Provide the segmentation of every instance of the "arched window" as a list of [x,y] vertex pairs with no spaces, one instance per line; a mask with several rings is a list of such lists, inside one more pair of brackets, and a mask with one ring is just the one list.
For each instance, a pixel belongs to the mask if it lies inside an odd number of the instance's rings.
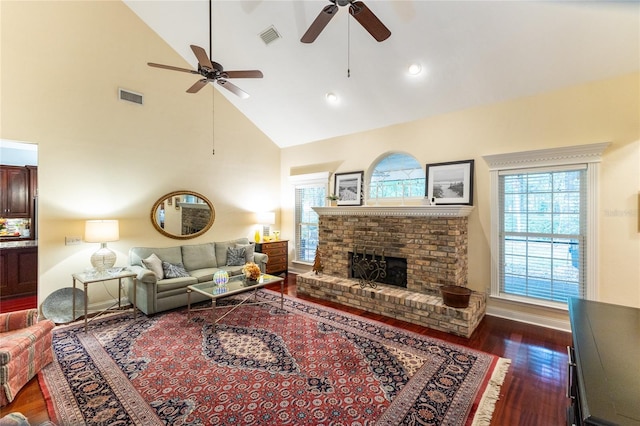
[[392,153],[382,157],[374,167],[371,173],[369,183],[369,191],[368,195],[370,200],[374,201],[378,199],[401,198],[423,198],[425,189],[425,173],[423,168],[413,156],[403,153]]

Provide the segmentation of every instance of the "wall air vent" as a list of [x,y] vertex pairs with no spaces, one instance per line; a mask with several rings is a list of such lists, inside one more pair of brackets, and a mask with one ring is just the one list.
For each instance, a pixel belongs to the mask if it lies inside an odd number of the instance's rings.
[[134,103],[141,105],[143,105],[143,95],[138,93],[133,92],[119,88],[119,99],[122,100]]
[[270,26],[270,27],[263,31],[259,34],[260,37],[266,45],[268,45],[278,39],[282,37],[281,36],[278,32],[274,27],[275,26]]

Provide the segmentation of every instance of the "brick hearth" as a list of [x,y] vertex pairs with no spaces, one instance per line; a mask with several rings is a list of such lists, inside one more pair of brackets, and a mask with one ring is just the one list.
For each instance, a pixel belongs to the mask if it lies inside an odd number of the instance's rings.
[[316,275],[311,272],[296,276],[297,293],[325,300],[330,300],[338,303],[435,329],[441,331],[466,337],[470,337],[484,315],[486,306],[484,294],[474,292],[470,298],[469,307],[464,309],[452,308],[445,305],[440,296],[433,294],[422,294],[397,287],[380,284],[375,288],[362,288],[357,280],[341,278],[324,275]]
[[[330,300],[443,331],[469,337],[484,315],[486,308],[486,298],[484,294],[472,293],[470,308],[462,309],[449,308],[443,304],[439,289],[444,285],[467,286],[467,217],[472,208],[467,206],[420,206],[380,207],[364,206],[315,208],[320,216],[319,227],[319,250],[324,268],[324,275],[305,274],[298,277],[298,293]],[[407,258],[407,289],[380,284],[374,289],[369,288],[361,289],[358,280],[350,279],[348,254],[357,245],[360,249],[363,245],[379,254],[384,248],[386,256]]]

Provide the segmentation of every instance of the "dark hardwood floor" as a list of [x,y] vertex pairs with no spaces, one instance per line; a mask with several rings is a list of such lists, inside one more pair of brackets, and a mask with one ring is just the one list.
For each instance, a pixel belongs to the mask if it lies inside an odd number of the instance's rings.
[[[500,397],[491,422],[492,426],[515,425],[549,426],[566,424],[565,413],[568,402],[565,396],[567,355],[566,347],[571,345],[571,334],[568,333],[494,317],[486,316],[470,339],[447,334],[412,324],[330,302],[304,297],[308,300],[408,330],[497,355],[513,360],[500,393]],[[0,408],[0,416],[16,410],[28,417],[33,426],[49,420],[43,395],[35,377],[20,391],[13,402],[7,406]],[[297,296],[296,291],[295,274],[289,274],[285,288],[286,293],[292,296]]]

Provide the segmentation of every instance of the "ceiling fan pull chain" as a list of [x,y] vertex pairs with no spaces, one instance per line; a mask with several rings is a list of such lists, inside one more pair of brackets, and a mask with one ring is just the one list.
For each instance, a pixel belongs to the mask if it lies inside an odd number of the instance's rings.
[[211,94],[211,155],[214,156],[216,155],[216,91],[212,89]]
[[[215,90],[212,90],[212,156],[215,156]],[[209,58],[212,58],[212,0],[209,0],[209,43],[210,45]]]
[[347,77],[350,78],[350,15],[347,16],[348,25],[347,44],[348,44],[347,49]]

